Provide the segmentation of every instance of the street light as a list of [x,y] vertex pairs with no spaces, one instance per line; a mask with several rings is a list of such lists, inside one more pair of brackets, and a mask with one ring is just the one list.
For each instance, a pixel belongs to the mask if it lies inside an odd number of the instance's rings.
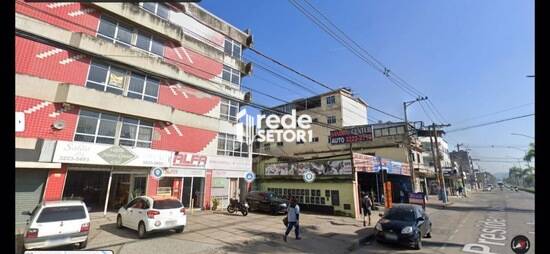
[[411,184],[412,190],[414,193],[416,187],[414,169],[411,156],[415,155],[412,155],[411,142],[409,134],[409,129],[407,115],[407,107],[412,104],[419,101],[427,100],[429,98],[427,97],[419,97],[413,101],[409,101],[403,102],[404,112],[405,128],[405,132],[407,140],[408,154],[409,167],[411,171]]
[[523,134],[517,133],[509,133],[512,135],[520,136],[527,137],[532,139],[536,139],[534,137]]

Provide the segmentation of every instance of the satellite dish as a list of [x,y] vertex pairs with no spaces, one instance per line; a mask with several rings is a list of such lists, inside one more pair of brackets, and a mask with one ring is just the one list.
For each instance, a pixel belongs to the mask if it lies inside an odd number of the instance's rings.
[[52,126],[54,128],[58,130],[60,130],[64,128],[65,126],[65,122],[62,120],[58,120],[54,122]]

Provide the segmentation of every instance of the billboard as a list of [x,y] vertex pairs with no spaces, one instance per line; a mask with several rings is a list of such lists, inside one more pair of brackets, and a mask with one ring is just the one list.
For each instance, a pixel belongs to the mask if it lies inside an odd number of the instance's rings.
[[372,141],[373,137],[372,132],[372,126],[359,126],[352,128],[348,129],[331,131],[329,136],[330,144],[334,145],[339,144],[355,143],[357,142]]
[[309,171],[313,172],[317,175],[349,175],[352,173],[351,160],[347,159],[340,159],[336,160],[322,160],[302,162],[292,163],[278,163],[270,164],[266,165],[265,172],[265,176],[282,175],[287,175],[302,176],[305,172]]

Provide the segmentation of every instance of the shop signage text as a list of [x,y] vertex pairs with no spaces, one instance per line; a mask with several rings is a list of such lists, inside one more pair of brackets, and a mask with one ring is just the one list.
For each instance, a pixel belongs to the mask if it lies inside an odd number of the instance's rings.
[[265,171],[265,175],[290,175],[303,176],[305,172],[310,171],[318,175],[350,175],[352,171],[351,160],[347,159],[342,160],[323,160],[303,162],[293,163],[280,163],[270,164],[266,166]]
[[203,155],[193,154],[183,153],[179,153],[174,155],[174,157],[172,161],[172,166],[174,167],[195,168],[206,168],[207,160],[207,156]]
[[368,141],[372,141],[373,137],[372,132],[372,126],[361,126],[357,127],[348,129],[331,131],[329,139],[330,139],[330,144],[342,144],[360,142]]
[[57,141],[53,158],[53,162],[64,163],[83,164],[132,166],[143,167],[169,167],[171,161],[172,153],[168,151],[157,150],[145,148],[137,148],[116,146],[83,142]]

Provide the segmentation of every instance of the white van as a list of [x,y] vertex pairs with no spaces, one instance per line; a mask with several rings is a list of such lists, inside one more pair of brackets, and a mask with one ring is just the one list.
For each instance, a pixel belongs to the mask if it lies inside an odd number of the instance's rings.
[[27,211],[22,213],[26,215],[30,215],[30,219],[28,220],[24,235],[24,245],[25,249],[47,248],[65,245],[77,244],[80,249],[86,248],[90,226],[90,219],[88,211],[84,202],[80,201],[51,201],[44,202],[36,207],[33,212]]

